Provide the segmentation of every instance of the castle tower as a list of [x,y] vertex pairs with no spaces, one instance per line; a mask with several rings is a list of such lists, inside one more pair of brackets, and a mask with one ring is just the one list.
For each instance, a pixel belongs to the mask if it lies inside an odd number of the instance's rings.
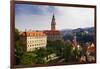
[[51,25],[51,30],[54,30],[52,31],[56,30],[55,25],[56,25],[54,13],[52,18]]

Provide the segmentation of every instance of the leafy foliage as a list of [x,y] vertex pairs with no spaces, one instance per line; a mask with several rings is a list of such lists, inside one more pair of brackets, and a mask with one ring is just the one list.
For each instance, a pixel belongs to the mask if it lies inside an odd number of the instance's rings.
[[[36,50],[31,52],[27,52],[23,49],[25,49],[25,46],[21,43],[20,38],[19,32],[18,29],[15,29],[15,50],[16,64],[17,65],[21,64],[22,65],[37,64],[44,64],[49,63],[43,58],[48,58],[48,54],[49,55],[53,53],[57,55],[57,57],[58,55],[60,59],[64,59],[65,61],[63,62],[77,61],[77,57],[78,58],[82,55],[80,54],[84,54],[87,52],[83,50],[81,51],[79,51],[76,47],[73,51],[73,48],[72,43],[64,43],[66,42],[61,40],[51,41],[47,41],[47,45],[46,48],[44,48],[36,49]],[[84,34],[86,35],[81,35],[81,33],[77,33],[76,35],[77,37],[77,41],[80,43],[84,43],[89,41],[93,41],[92,35],[88,35]],[[64,36],[65,40],[67,39],[71,42],[73,38],[73,36],[71,35],[68,35]]]
[[63,37],[64,40],[68,40],[72,41],[73,39],[73,35],[69,34],[67,34],[64,36]]
[[36,60],[36,56],[38,56],[34,53],[24,53],[22,56],[20,62],[21,60],[20,64],[28,65],[29,64],[34,64]]

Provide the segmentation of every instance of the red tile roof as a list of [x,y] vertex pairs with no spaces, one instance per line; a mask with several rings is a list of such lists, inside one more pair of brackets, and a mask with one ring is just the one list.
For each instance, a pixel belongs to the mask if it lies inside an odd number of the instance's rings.
[[60,35],[60,31],[56,30],[46,30],[43,32],[47,35]]
[[46,36],[51,35],[60,35],[60,31],[56,30],[44,30],[46,31],[41,32],[43,31],[35,31],[27,32],[23,32],[19,35],[26,36],[44,36],[48,35]]
[[42,32],[37,31],[33,31],[31,32],[24,32],[20,35],[25,36],[45,36],[47,35]]
[[95,52],[96,50],[96,48],[95,47],[91,47],[87,49],[89,52]]

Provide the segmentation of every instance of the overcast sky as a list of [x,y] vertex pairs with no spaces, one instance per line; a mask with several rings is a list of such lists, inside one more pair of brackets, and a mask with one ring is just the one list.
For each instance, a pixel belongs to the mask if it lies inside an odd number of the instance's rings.
[[50,30],[51,26],[51,22],[52,16],[54,13],[56,20],[56,28],[57,30],[68,29],[84,28],[89,27],[93,27],[94,25],[94,9],[92,8],[86,8],[72,7],[56,6],[50,6],[42,5],[38,5],[22,4],[16,4],[15,7],[15,27],[19,29],[20,31],[24,31],[25,29],[30,30],[28,29],[37,30]]

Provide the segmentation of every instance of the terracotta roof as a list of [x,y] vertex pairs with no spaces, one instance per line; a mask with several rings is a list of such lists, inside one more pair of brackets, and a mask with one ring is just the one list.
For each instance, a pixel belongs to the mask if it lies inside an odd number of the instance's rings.
[[31,32],[24,32],[20,35],[25,36],[45,36],[47,35],[42,32],[37,31],[33,31]]
[[86,49],[91,52],[95,52],[96,50],[96,48],[94,47],[89,47],[91,48]]
[[56,30],[46,30],[43,32],[47,35],[60,35],[60,31]]

